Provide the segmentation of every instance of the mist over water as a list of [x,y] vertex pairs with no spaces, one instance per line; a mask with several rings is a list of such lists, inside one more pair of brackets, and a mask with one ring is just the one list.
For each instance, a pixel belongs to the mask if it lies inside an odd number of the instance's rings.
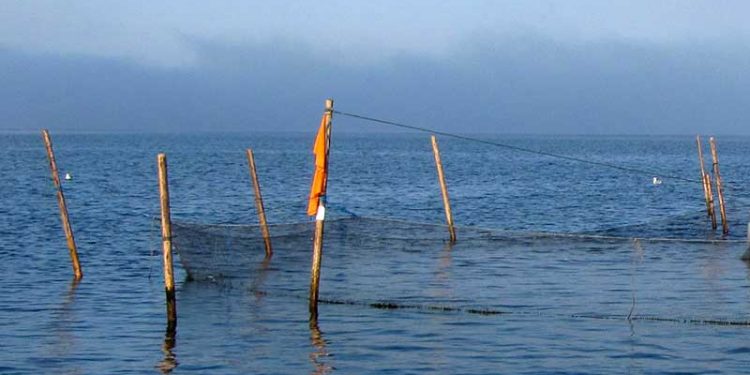
[[[197,63],[182,67],[164,68],[140,65],[127,60],[64,54],[38,55],[0,47],[0,130],[33,130],[48,126],[69,131],[159,131],[165,132],[275,130],[299,131],[307,129],[323,108],[323,98],[334,97],[338,108],[450,131],[537,134],[692,134],[749,135],[745,122],[750,104],[744,90],[750,83],[745,73],[750,67],[744,41],[730,43],[725,41],[652,44],[629,40],[607,39],[578,43],[560,41],[550,37],[523,34],[513,36],[482,34],[458,42],[439,57],[407,51],[365,62],[353,52],[341,51],[353,62],[313,51],[293,41],[239,44],[196,38],[186,38],[184,47],[196,55]],[[353,124],[351,132],[372,128]]]

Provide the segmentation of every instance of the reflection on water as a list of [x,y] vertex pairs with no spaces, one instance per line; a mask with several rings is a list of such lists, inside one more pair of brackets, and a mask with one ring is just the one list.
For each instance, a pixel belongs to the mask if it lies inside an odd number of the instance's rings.
[[429,292],[431,296],[441,298],[450,298],[453,294],[453,289],[451,286],[451,280],[453,276],[451,272],[453,263],[452,250],[455,243],[447,242],[440,253],[434,277],[431,283]]
[[[631,359],[634,349],[632,341],[636,339],[637,336],[634,324],[632,318],[636,310],[637,298],[637,288],[636,279],[639,266],[643,261],[645,252],[639,239],[633,239],[633,251],[631,257],[630,285],[631,291],[631,306],[627,315],[626,320],[627,320],[630,334],[629,340],[631,340],[630,348],[631,352]],[[633,365],[632,361],[628,364],[631,368]]]
[[327,363],[327,359],[332,356],[328,352],[326,346],[326,342],[319,328],[318,321],[316,318],[311,318],[309,322],[311,343],[314,349],[309,356],[311,362],[314,368],[311,374],[319,375],[332,373],[334,369],[333,366]]
[[450,279],[451,276],[450,271],[453,262],[452,255],[452,250],[455,243],[447,242],[443,248],[439,258],[439,266],[436,274],[439,279],[444,280]]
[[636,303],[637,299],[636,294],[636,275],[638,270],[638,266],[642,263],[644,256],[644,252],[643,248],[639,239],[634,239],[633,244],[633,250],[631,264],[631,275],[630,279],[631,289],[631,299],[632,301],[630,309],[627,316],[627,319],[630,325],[631,331],[631,335],[635,335],[634,328],[632,322],[632,317],[636,307]]
[[258,269],[257,276],[253,280],[250,285],[249,289],[256,296],[256,301],[259,302],[263,298],[264,294],[260,291],[267,277],[272,257],[270,256],[266,256],[261,263]]
[[162,374],[168,374],[172,372],[179,364],[173,351],[175,347],[176,343],[176,331],[173,326],[168,326],[166,331],[164,340],[162,346],[163,359],[156,366]]
[[52,353],[55,357],[62,358],[70,355],[76,348],[75,336],[73,334],[74,331],[75,317],[72,311],[75,302],[76,292],[81,280],[79,279],[73,279],[70,284],[67,292],[59,310],[59,314],[53,322],[52,329],[56,335],[56,339],[51,347]]
[[747,248],[741,257],[741,261],[742,260],[748,264],[749,267],[750,265],[750,222],[748,225],[748,246]]

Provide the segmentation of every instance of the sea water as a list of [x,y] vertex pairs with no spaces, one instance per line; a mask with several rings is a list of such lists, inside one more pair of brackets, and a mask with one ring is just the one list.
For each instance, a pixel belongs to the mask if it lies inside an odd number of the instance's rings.
[[[167,152],[173,220],[218,224],[257,223],[244,149],[253,147],[269,221],[273,224],[311,222],[304,214],[311,175],[313,133],[52,134],[59,170],[72,176],[62,182],[85,276],[74,284],[41,135],[35,134],[0,134],[0,373],[194,373],[198,374],[289,373],[694,373],[745,372],[750,364],[750,328],[734,324],[750,320],[750,268],[739,259],[745,247],[750,195],[750,137],[717,137],[731,230],[728,237],[710,229],[700,184],[684,180],[700,178],[693,136],[525,136],[475,135],[492,142],[626,167],[617,169],[444,137],[439,140],[455,221],[459,227],[499,229],[521,233],[538,232],[614,236],[619,240],[470,241],[446,242],[380,247],[377,240],[348,248],[333,248],[324,254],[318,322],[310,325],[306,304],[311,246],[285,247],[280,239],[273,259],[248,271],[249,284],[187,279],[180,263],[176,262],[178,327],[175,340],[165,340],[164,290],[161,269],[156,153]],[[373,217],[424,223],[445,222],[429,137],[423,134],[352,134],[333,132],[328,195],[328,217]],[[652,238],[726,239],[740,241],[722,243],[657,241]]]

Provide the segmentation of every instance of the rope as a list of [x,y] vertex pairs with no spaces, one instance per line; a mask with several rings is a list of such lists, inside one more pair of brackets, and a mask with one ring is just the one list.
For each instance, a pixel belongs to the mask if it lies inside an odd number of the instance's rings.
[[592,165],[601,166],[634,173],[654,176],[658,176],[680,181],[694,183],[702,183],[702,181],[697,179],[691,179],[673,175],[665,174],[656,171],[622,166],[610,163],[594,161],[553,153],[525,148],[502,143],[441,131],[423,127],[405,124],[366,116],[336,110],[332,111],[337,114],[357,119],[386,125],[444,136],[474,142],[485,144],[508,149],[516,151],[529,153]]
[[[403,303],[394,301],[382,300],[371,301],[327,298],[319,298],[319,304],[353,306],[383,310],[410,310],[443,313],[462,313],[471,315],[492,316],[508,316],[508,315],[537,317],[551,319],[575,319],[608,320],[647,321],[690,325],[750,327],[750,320],[739,318],[732,319],[668,316],[660,316],[643,314],[629,315],[588,313],[582,314],[548,313],[541,311],[520,311],[492,308],[466,307],[444,304],[437,304]],[[290,293],[272,293],[262,290],[252,290],[253,294],[269,297],[279,297],[305,299],[308,297]]]
[[[744,239],[720,239],[698,238],[616,236],[579,233],[504,230],[500,229],[478,226],[456,226],[458,233],[463,233],[469,236],[463,238],[462,242],[479,241],[497,241],[518,240],[551,239],[559,238],[589,240],[612,241],[668,242],[674,243],[711,244],[743,244],[748,242]],[[348,222],[353,220],[370,221],[370,225],[394,225],[401,224],[411,228],[418,227],[422,230],[432,228],[438,233],[444,233],[445,224],[427,223],[404,219],[369,216],[360,216],[354,213],[349,217],[327,219],[326,221],[331,224]],[[181,226],[185,227],[189,226],[198,227],[220,229],[230,228],[235,229],[247,229],[256,234],[257,224],[226,224],[218,223],[212,224],[186,220],[172,220],[174,228]],[[429,241],[443,242],[447,240],[444,236],[418,236],[412,232],[408,237],[396,237],[379,234],[369,235],[365,233],[358,233],[359,237],[370,239],[388,240]],[[285,223],[269,224],[271,228],[276,228],[280,231],[287,228],[303,225],[307,222],[295,222],[293,223]],[[303,233],[301,231],[288,233]],[[282,238],[285,235],[277,235]]]

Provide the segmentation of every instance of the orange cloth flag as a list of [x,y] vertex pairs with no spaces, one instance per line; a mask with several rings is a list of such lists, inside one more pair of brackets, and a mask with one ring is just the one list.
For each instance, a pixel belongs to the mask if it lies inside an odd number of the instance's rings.
[[312,182],[308,204],[307,214],[313,216],[317,214],[320,199],[325,193],[327,178],[327,115],[323,115],[320,127],[316,136],[313,151],[315,158],[315,169]]

